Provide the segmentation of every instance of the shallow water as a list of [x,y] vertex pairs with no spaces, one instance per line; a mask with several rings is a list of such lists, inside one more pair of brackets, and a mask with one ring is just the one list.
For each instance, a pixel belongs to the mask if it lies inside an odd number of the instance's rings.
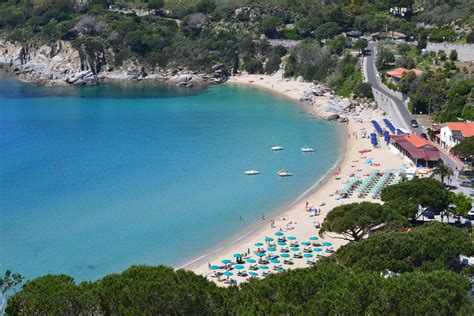
[[[264,212],[268,219],[278,206],[295,199],[334,165],[340,152],[337,125],[314,118],[300,106],[291,101],[266,92],[245,87],[226,85],[213,86],[204,90],[184,90],[164,86],[112,84],[89,88],[48,88],[22,83],[10,78],[1,78],[0,84],[0,212],[2,228],[0,232],[0,270],[10,269],[29,278],[48,273],[66,273],[80,280],[94,280],[108,273],[119,272],[133,264],[157,264],[176,265],[192,258],[258,221]],[[293,177],[282,179],[275,175],[282,166],[293,173]],[[251,177],[243,175],[242,170],[258,169],[262,175]],[[304,154],[300,150],[305,144],[316,148],[316,153]],[[278,153],[270,150],[273,145],[284,145],[287,149]]]

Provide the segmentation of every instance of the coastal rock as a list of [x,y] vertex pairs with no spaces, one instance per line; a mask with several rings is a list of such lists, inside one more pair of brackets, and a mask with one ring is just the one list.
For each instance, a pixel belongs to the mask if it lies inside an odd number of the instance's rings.
[[74,85],[91,85],[96,83],[97,79],[94,73],[90,70],[85,70],[74,74],[66,78],[65,81],[66,83]]

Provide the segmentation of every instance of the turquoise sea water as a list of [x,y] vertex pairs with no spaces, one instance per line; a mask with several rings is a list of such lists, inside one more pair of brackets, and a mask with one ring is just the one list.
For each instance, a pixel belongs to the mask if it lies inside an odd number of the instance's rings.
[[[160,86],[112,84],[89,88],[47,88],[23,83],[3,77],[0,81],[0,270],[11,269],[29,279],[47,273],[66,273],[80,280],[94,280],[108,273],[119,272],[133,264],[157,264],[176,265],[188,261],[260,220],[262,211],[269,219],[278,207],[293,200],[313,184],[334,165],[340,152],[337,125],[314,118],[300,106],[286,99],[256,89],[226,85],[213,86],[204,90],[184,90]],[[291,178],[277,178],[276,173],[282,166],[294,174]],[[252,168],[259,170],[261,175],[253,177],[243,175],[242,171]],[[305,144],[317,148],[315,153],[303,154],[300,150]],[[286,146],[286,151],[273,152],[269,149],[274,145]]]

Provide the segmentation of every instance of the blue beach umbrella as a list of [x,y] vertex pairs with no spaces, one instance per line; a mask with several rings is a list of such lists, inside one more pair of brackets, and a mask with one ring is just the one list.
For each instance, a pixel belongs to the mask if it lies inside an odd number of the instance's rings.
[[264,245],[263,243],[259,242],[255,244],[255,246],[260,247]]
[[216,265],[213,265],[211,266],[210,267],[211,270],[216,270],[220,269],[220,267]]
[[254,259],[247,259],[246,262],[249,263],[254,263],[257,261]]
[[274,239],[270,237],[266,237],[265,240],[265,242],[272,242]]
[[243,265],[235,265],[234,268],[238,270],[241,270],[245,268]]
[[277,259],[274,259],[270,261],[275,264],[277,264],[281,262]]
[[287,258],[291,256],[287,253],[282,253],[280,256],[284,258]]
[[310,244],[310,242],[301,242],[302,245],[309,246]]
[[223,273],[223,275],[230,276],[234,275],[233,274],[232,272],[228,271],[227,271]]
[[314,241],[319,239],[317,238],[319,237],[314,236],[313,236],[308,239]]
[[285,234],[282,232],[277,232],[276,231],[275,236],[282,236]]
[[223,264],[228,264],[232,262],[232,261],[228,259],[225,259],[221,261]]
[[276,251],[276,248],[274,247],[270,247],[268,248],[267,249],[267,250],[272,252]]
[[317,252],[320,252],[324,250],[321,248],[314,248],[313,250]]
[[241,258],[242,256],[242,254],[238,253],[232,255],[234,256],[232,257],[237,258]]
[[287,237],[288,240],[296,240],[296,237],[292,236]]
[[289,249],[292,251],[300,251],[300,248],[296,247],[293,247]]
[[325,246],[332,246],[332,243],[330,242],[323,242],[322,245]]
[[286,246],[286,242],[278,242],[278,245],[281,246]]
[[308,258],[313,258],[313,254],[308,253],[303,255],[305,256],[303,257]]
[[268,266],[262,265],[261,267],[260,265],[260,269],[264,270],[268,270],[270,268]]
[[258,276],[258,274],[259,273],[255,272],[252,271],[247,274],[254,276]]
[[256,254],[258,257],[262,257],[266,255],[265,253],[261,252]]

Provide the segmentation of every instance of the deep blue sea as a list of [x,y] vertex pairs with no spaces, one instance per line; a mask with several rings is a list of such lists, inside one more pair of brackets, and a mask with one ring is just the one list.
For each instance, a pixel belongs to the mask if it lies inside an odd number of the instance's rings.
[[[113,272],[120,272],[133,264],[163,264],[176,266],[192,259],[260,221],[263,212],[268,220],[282,204],[291,202],[310,187],[334,165],[340,153],[337,125],[313,117],[298,104],[281,97],[248,87],[220,85],[201,90],[189,90],[146,84],[111,84],[85,88],[51,88],[22,83],[2,75],[0,85],[0,270],[10,269],[30,279],[48,273],[66,273],[80,280],[93,280]],[[275,175],[281,167],[293,173],[293,177],[283,179]],[[304,155],[299,149],[305,145],[313,146],[317,152]],[[262,175],[252,177],[243,175],[243,170],[258,169]],[[271,152],[272,145],[282,145],[287,149],[280,152]]]

